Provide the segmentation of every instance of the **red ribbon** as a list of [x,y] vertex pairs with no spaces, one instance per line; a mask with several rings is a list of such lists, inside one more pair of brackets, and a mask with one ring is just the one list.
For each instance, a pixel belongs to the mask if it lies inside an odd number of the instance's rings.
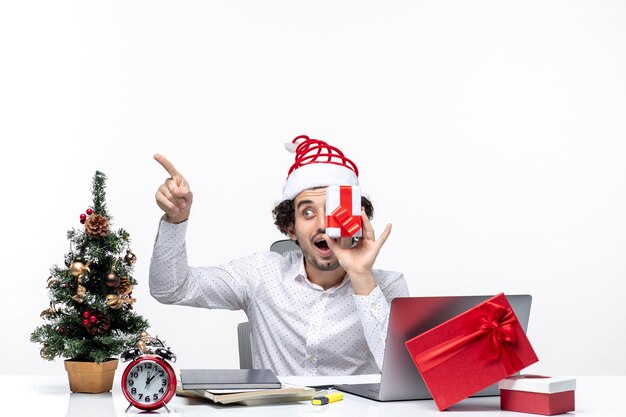
[[361,228],[361,215],[352,215],[352,188],[349,186],[339,186],[340,198],[340,205],[329,215],[327,215],[326,224],[327,227],[339,228],[341,231],[340,237],[353,237]]
[[511,375],[524,367],[512,345],[516,341],[515,326],[518,321],[511,308],[487,301],[482,307],[477,318],[480,326],[468,334],[451,339],[414,356],[415,362],[419,364],[419,369],[423,373],[445,362],[459,353],[468,345],[480,338],[485,338],[483,349],[479,357],[480,360],[494,360],[501,359],[506,371]]

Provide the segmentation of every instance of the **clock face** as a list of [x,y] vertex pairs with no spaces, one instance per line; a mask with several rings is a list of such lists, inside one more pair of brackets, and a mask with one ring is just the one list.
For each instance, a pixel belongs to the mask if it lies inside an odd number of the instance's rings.
[[136,359],[128,365],[122,377],[122,390],[128,401],[135,406],[142,409],[150,410],[158,408],[162,406],[172,398],[175,392],[176,384],[175,374],[170,365],[157,356],[145,355]]

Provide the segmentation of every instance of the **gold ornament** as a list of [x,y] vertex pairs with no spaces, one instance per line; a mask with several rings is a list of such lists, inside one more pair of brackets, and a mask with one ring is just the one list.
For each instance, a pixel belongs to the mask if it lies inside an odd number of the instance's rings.
[[77,277],[77,278],[86,275],[91,272],[89,268],[89,266],[92,262],[92,260],[90,260],[85,264],[81,263],[83,262],[77,261],[72,263],[69,268],[72,276]]
[[50,301],[50,307],[44,310],[40,313],[40,317],[44,319],[52,318],[58,314],[58,312],[52,301]]
[[140,334],[141,339],[142,338],[149,337],[149,335],[146,331],[142,331]]
[[49,276],[49,277],[47,280],[47,288],[52,288],[50,287],[55,286],[60,282],[59,278],[51,276]]
[[84,301],[84,297],[86,293],[86,289],[82,284],[80,276],[78,279],[78,284],[77,288],[76,293],[75,295],[71,297],[75,302],[81,303]]
[[139,340],[135,345],[140,351],[145,352],[146,349],[146,345],[144,341],[143,340]]
[[135,264],[137,260],[136,255],[129,249],[127,249],[126,254],[124,258],[125,262],[129,265],[131,265],[131,266]]
[[82,284],[82,278],[91,272],[89,268],[93,260],[90,260],[85,264],[79,261],[73,262],[70,267],[71,275],[77,279],[77,287],[76,294],[70,298],[77,302],[81,304],[84,300],[84,297],[86,293],[86,288]]
[[137,300],[127,295],[120,295],[110,294],[106,296],[106,304],[111,308],[116,310],[121,308],[125,305],[131,306]]

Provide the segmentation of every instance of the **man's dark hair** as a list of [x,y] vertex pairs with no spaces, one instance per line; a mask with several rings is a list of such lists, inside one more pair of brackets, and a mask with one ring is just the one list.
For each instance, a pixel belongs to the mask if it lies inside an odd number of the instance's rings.
[[[294,200],[283,200],[282,202],[278,203],[272,211],[274,219],[274,223],[283,234],[288,235],[288,231],[289,227],[293,226],[295,222],[295,213]],[[361,205],[364,209],[367,216],[370,220],[374,217],[374,207],[367,197],[361,196]]]

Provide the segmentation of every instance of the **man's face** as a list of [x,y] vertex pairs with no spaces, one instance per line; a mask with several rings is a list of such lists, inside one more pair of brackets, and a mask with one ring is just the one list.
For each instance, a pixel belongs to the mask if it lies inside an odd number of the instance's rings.
[[294,226],[289,234],[290,238],[297,240],[306,261],[312,266],[319,270],[326,271],[331,271],[336,269],[340,266],[338,261],[322,237],[325,232],[326,222],[326,215],[325,211],[326,199],[326,188],[316,188],[303,191],[294,199],[295,215],[295,222]]

